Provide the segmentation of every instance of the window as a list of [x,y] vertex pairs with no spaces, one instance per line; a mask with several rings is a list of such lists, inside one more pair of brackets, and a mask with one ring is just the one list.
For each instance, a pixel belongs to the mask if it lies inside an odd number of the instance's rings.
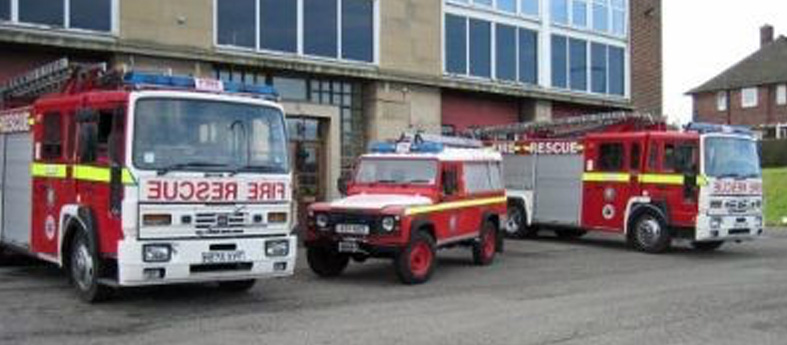
[[19,21],[29,23],[47,25],[51,26],[64,27],[65,2],[58,0],[21,0],[23,1],[18,1]]
[[334,57],[338,55],[338,34],[336,30],[337,24],[337,0],[303,0],[304,22],[304,54],[311,55],[329,57]]
[[113,32],[113,21],[115,6],[121,0],[0,0],[0,21],[10,21],[14,23],[20,23],[57,28],[82,30],[96,32]]
[[611,0],[612,14],[612,33],[616,35],[622,36],[626,35],[627,31],[626,29],[627,25],[626,16],[627,18],[627,11],[626,0]]
[[446,196],[451,196],[456,194],[458,190],[458,178],[457,169],[455,165],[448,165],[443,168],[441,180],[442,180],[442,184],[443,194]]
[[600,146],[599,160],[599,171],[620,171],[623,169],[624,157],[624,145],[621,143],[605,143]]
[[608,60],[609,62],[609,94],[618,95],[625,95],[625,52],[623,48],[609,46],[608,50],[609,54]]
[[663,169],[665,172],[688,173],[696,173],[698,168],[697,164],[698,158],[697,153],[697,149],[695,145],[685,144],[678,145],[672,144],[666,144],[664,147],[664,158]]
[[776,101],[777,105],[787,105],[787,85],[778,85],[777,88],[776,97]]
[[373,61],[374,32],[373,23],[374,12],[373,8],[374,2],[371,0],[342,0],[342,58],[351,60],[371,62]]
[[467,20],[463,17],[447,14],[445,19],[446,31],[446,69],[448,73],[467,74],[467,43],[466,39],[467,27]]
[[274,76],[272,79],[272,84],[283,100],[292,100],[303,101],[307,100],[307,89],[306,80],[298,78],[293,78]]
[[572,0],[572,24],[575,26],[585,28],[583,27],[587,27],[587,0]]
[[516,1],[518,0],[497,0],[497,8],[500,10],[511,13],[516,13]]
[[631,147],[630,165],[630,169],[636,171],[638,171],[640,167],[641,159],[641,145],[638,143],[633,143]]
[[564,24],[568,24],[568,0],[551,0],[551,14],[553,23]]
[[[493,0],[473,0],[474,4],[480,5],[482,6],[491,7],[493,3]],[[501,0],[497,0],[499,1]]]
[[758,90],[755,86],[754,88],[746,88],[741,91],[741,103],[743,108],[753,108],[758,106]]
[[69,0],[70,6],[70,27],[74,28],[98,31],[112,31],[112,0]]
[[480,20],[470,19],[469,24],[470,74],[474,76],[485,77],[491,77],[491,26],[489,22]]
[[583,91],[587,91],[587,41],[575,39],[570,39],[570,87],[572,90]]
[[593,43],[591,46],[591,91],[595,93],[607,93],[607,46],[602,44]]
[[567,47],[567,38],[562,36],[553,35],[551,40],[552,40],[552,84],[553,87],[566,88],[568,87],[568,81],[567,72],[568,68]]
[[515,27],[506,25],[496,24],[496,79],[514,81],[517,79],[516,63],[517,64],[516,48],[517,42],[516,36],[517,32]]
[[489,163],[465,163],[463,171],[466,192],[471,194],[488,192],[496,190],[491,177],[492,173],[490,170]]
[[521,0],[520,4],[521,8],[520,9],[521,13],[526,14],[524,15],[538,16],[540,11],[539,10],[539,0]]
[[720,111],[726,111],[728,106],[728,102],[727,93],[726,91],[719,91],[716,96],[717,110]]
[[607,0],[593,0],[593,29],[597,31],[604,32],[609,31],[608,8]]
[[260,49],[266,49],[287,52],[297,52],[297,1],[260,0],[259,6],[260,14],[260,37]]
[[44,136],[42,144],[42,158],[48,160],[59,159],[62,155],[62,117],[60,113],[54,112],[44,114],[43,124],[44,128]]
[[519,29],[519,78],[520,82],[532,84],[537,84],[538,74],[538,34],[534,31],[523,29]]
[[10,20],[11,18],[11,0],[0,0],[0,20]]
[[217,2],[218,40],[219,44],[252,48],[256,47],[254,30],[255,26],[256,9],[255,0],[222,0]]

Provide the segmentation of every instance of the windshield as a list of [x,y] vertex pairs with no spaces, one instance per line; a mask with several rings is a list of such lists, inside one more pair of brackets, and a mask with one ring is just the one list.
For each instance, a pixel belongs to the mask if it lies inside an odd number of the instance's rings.
[[759,156],[757,145],[755,141],[749,139],[724,137],[710,137],[705,140],[705,151],[704,168],[705,174],[711,177],[721,177],[748,178],[761,177],[761,172]]
[[283,115],[278,109],[258,105],[207,100],[160,98],[144,98],[136,103],[135,131],[133,159],[134,165],[139,169],[172,170],[210,170],[254,172],[285,173],[288,171],[287,148]]
[[362,159],[360,163],[356,177],[356,183],[368,184],[375,183],[400,184],[423,184],[427,185],[435,184],[437,173],[437,162],[433,160],[382,159]]

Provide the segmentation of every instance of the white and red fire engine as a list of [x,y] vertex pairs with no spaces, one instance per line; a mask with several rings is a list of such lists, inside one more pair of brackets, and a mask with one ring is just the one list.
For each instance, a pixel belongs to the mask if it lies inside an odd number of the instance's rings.
[[13,81],[2,92],[6,107],[21,105],[20,98],[30,105],[0,111],[0,212],[0,248],[28,254],[64,267],[81,297],[91,302],[106,297],[112,286],[135,286],[173,283],[218,282],[220,287],[236,290],[250,289],[257,278],[292,275],[295,261],[295,237],[291,234],[292,204],[284,114],[272,89],[177,76],[136,73],[106,72],[100,67],[81,68],[63,59]]
[[586,116],[547,123],[530,123],[484,129],[479,132],[488,137],[506,138],[495,142],[504,152],[504,177],[508,192],[509,207],[508,230],[512,235],[525,237],[534,236],[540,228],[553,228],[559,237],[578,237],[590,230],[624,234],[633,246],[645,252],[658,253],[668,249],[673,239],[688,240],[697,250],[715,250],[726,241],[738,241],[756,238],[763,233],[763,205],[762,182],[757,140],[747,130],[725,126],[690,125],[684,131],[668,130],[661,119],[639,114],[613,113]]
[[351,260],[361,262],[371,257],[393,259],[396,273],[404,284],[418,284],[428,280],[435,268],[437,249],[460,245],[471,247],[475,263],[482,265],[491,264],[497,252],[502,250],[502,228],[505,223],[506,201],[501,172],[501,153],[483,148],[481,142],[418,134],[403,137],[398,143],[380,143],[373,145],[372,152],[359,157],[352,181],[347,186],[346,197],[332,202],[313,204],[309,210],[309,221],[305,240],[310,268],[318,275],[328,277],[340,275]]

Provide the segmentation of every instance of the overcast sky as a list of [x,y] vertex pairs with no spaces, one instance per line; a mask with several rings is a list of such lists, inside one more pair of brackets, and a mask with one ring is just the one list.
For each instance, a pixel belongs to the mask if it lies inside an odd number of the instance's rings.
[[775,36],[787,35],[787,0],[752,0],[740,1],[718,0],[664,0],[662,4],[664,13],[663,20],[664,32],[664,92],[665,112],[674,120],[685,122],[691,118],[692,108],[691,98],[683,95],[687,91],[700,85],[757,50],[759,46],[759,28],[767,22],[775,27]]

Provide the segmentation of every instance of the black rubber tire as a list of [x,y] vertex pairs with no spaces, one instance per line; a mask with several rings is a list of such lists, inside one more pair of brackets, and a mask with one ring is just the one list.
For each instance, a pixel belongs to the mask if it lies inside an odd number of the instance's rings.
[[[474,264],[481,266],[491,265],[494,261],[497,250],[498,243],[497,239],[499,235],[493,223],[487,221],[483,225],[478,238],[472,243],[472,255]],[[485,243],[486,240],[490,240],[494,243],[494,248],[492,248],[490,253],[484,252],[487,250],[485,246],[490,244]],[[492,236],[492,239],[487,238],[487,236]]]
[[527,225],[527,212],[521,202],[514,202],[508,202],[508,212],[507,216],[508,220],[508,224],[506,224],[506,235],[511,238],[519,239],[530,238],[534,238],[538,236],[538,227]]
[[[394,269],[399,279],[403,284],[410,285],[415,285],[427,282],[431,277],[434,271],[436,264],[436,243],[433,237],[425,231],[418,231],[413,233],[407,246],[398,254],[394,260]],[[428,267],[424,274],[416,274],[413,270],[411,263],[411,255],[414,249],[420,245],[425,245],[431,256]]]
[[695,250],[702,252],[711,252],[716,250],[720,248],[725,242],[723,241],[713,241],[709,242],[692,242],[691,245]]
[[672,237],[664,219],[656,213],[651,211],[644,211],[636,216],[632,221],[629,227],[628,234],[628,242],[635,248],[646,253],[655,254],[663,253],[670,249]]
[[231,292],[243,292],[248,291],[253,288],[256,283],[256,279],[248,279],[250,280],[227,281],[218,282],[218,286],[220,290]]
[[349,264],[350,256],[338,253],[335,249],[323,246],[318,246],[316,247],[309,247],[307,250],[307,261],[312,271],[319,276],[325,278],[337,277],[343,273],[343,272]]
[[582,230],[570,229],[563,229],[559,230],[555,230],[555,234],[559,239],[564,240],[572,240],[580,238],[588,233],[587,232],[587,231]]
[[[69,257],[67,270],[70,282],[75,289],[80,298],[86,302],[91,303],[101,302],[108,299],[115,290],[98,282],[98,277],[101,271],[101,261],[96,250],[97,245],[92,244],[90,239],[83,230],[78,230],[72,238],[69,252],[67,254]],[[81,270],[85,274],[78,274]]]

